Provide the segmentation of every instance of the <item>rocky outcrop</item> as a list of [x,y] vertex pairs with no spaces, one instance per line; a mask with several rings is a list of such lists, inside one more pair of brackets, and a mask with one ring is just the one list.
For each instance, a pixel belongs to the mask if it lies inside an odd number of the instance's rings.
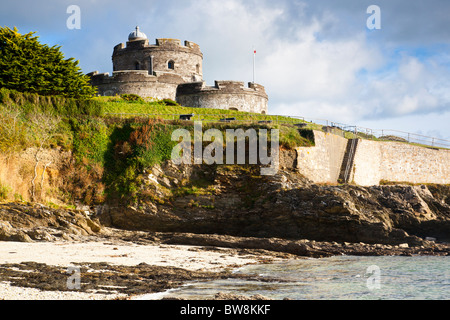
[[[95,292],[107,294],[124,294],[130,297],[145,294],[160,292],[179,287],[187,282],[213,280],[230,279],[270,281],[257,276],[233,273],[229,271],[214,272],[185,270],[180,268],[163,266],[154,266],[143,263],[133,266],[122,266],[104,263],[82,263],[77,265],[80,269],[80,278],[84,280],[77,292]],[[19,264],[3,264],[0,269],[0,281],[10,283],[15,286],[30,288],[36,288],[42,291],[53,291],[66,292],[71,290],[67,285],[67,266],[55,266],[33,262],[23,262]],[[23,276],[25,271],[28,276]]]
[[258,294],[251,296],[240,295],[229,293],[228,293],[219,292],[214,295],[213,300],[225,300],[230,301],[235,300],[239,301],[246,300],[260,301],[261,300],[270,300],[270,299],[264,296]]
[[131,206],[110,205],[99,207],[97,211],[100,221],[107,226],[126,229],[156,232],[178,232],[202,234],[217,234],[244,237],[298,239],[374,244],[397,245],[406,243],[412,246],[424,245],[426,236],[447,242],[450,234],[450,223],[449,186],[384,186],[362,187],[351,185],[315,185],[294,171],[282,170],[276,176],[260,177],[258,167],[228,166],[191,166],[179,167],[167,162],[161,167],[157,166],[150,172],[146,172],[138,200]]
[[291,239],[271,237],[245,237],[215,234],[207,234],[172,232],[159,232],[129,231],[121,229],[113,229],[103,226],[87,212],[68,210],[54,209],[35,204],[15,203],[0,204],[0,241],[30,242],[37,241],[107,241],[113,243],[134,243],[142,245],[154,244],[195,246],[207,250],[219,250],[219,248],[225,248],[239,254],[281,258],[308,257],[319,258],[337,255],[364,255],[368,256],[393,255],[450,255],[450,248],[448,244],[425,240],[417,238],[420,245],[410,245],[406,243],[395,245],[375,243],[377,244],[328,241],[319,241],[304,239]]
[[450,249],[448,244],[438,244],[433,241],[424,240],[420,246],[410,246],[406,243],[395,245],[371,244],[360,242],[359,243],[318,241],[305,239],[299,240],[291,240],[276,238],[267,238],[239,237],[222,235],[189,234],[181,233],[157,234],[157,238],[164,244],[170,244],[200,246],[208,248],[231,248],[239,251],[243,253],[271,255],[280,258],[304,257],[321,258],[338,255],[367,256],[400,255],[404,256],[421,255],[426,255],[445,256],[450,254]]
[[91,219],[87,213],[81,211],[62,209],[54,209],[37,204],[15,203],[4,203],[0,205],[0,241],[15,241],[22,242],[45,241],[68,240],[75,240],[81,237],[98,235],[102,233],[102,227],[95,218]]

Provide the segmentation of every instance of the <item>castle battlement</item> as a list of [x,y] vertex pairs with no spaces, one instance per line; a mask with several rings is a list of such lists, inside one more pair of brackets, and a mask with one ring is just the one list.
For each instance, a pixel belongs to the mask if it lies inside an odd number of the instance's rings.
[[99,73],[95,71],[88,74],[91,78],[92,85],[97,85],[109,83],[113,81],[115,82],[138,81],[157,81],[157,76],[149,75],[147,71],[141,70],[129,70],[125,71],[114,71],[111,77],[109,73]]
[[264,86],[250,82],[246,87],[243,81],[234,81],[222,80],[220,81],[215,81],[215,86],[207,86],[205,81],[197,82],[180,84],[177,91],[177,95],[189,95],[202,93],[217,94],[223,94],[227,93],[238,94],[252,94],[261,96],[267,99],[268,97],[265,90]]
[[208,86],[203,82],[181,83],[177,88],[177,100],[180,104],[192,107],[205,108],[228,109],[261,113],[267,113],[268,109],[268,96],[263,85],[252,83],[248,83],[247,87],[242,81],[215,81],[215,86]]
[[102,96],[111,96],[123,94],[132,93],[145,97],[150,97],[158,99],[163,99],[167,98],[173,100],[177,99],[175,95],[177,86],[184,81],[179,75],[167,73],[155,75],[149,75],[147,71],[143,70],[127,70],[125,71],[116,71],[111,75],[108,73],[99,73],[95,71],[88,74],[91,79],[91,84],[98,88],[98,94]]
[[200,51],[200,46],[197,44],[193,42],[189,41],[184,41],[184,45],[182,45],[180,40],[178,39],[164,38],[158,38],[160,39],[156,39],[156,46],[164,47],[165,46],[173,46],[186,48],[193,49]]
[[180,39],[164,38],[156,38],[156,44],[149,44],[149,40],[147,39],[129,41],[125,43],[120,43],[114,47],[114,54],[120,54],[126,52],[130,50],[140,49],[155,50],[167,49],[174,50],[179,50],[199,55],[202,55],[199,45],[191,41],[184,41],[183,45]]

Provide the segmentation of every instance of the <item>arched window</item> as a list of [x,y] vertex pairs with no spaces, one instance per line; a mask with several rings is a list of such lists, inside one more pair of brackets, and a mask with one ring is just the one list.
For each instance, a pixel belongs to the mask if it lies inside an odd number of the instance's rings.
[[141,68],[141,66],[139,62],[137,60],[135,63],[135,70],[140,70]]
[[173,70],[175,69],[175,62],[172,60],[171,59],[168,63],[168,69]]
[[196,73],[199,74],[200,74],[200,64],[197,64],[196,67]]

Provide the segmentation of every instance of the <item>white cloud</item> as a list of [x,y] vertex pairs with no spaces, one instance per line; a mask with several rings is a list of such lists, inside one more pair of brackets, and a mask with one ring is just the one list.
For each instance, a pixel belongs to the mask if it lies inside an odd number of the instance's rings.
[[448,95],[442,93],[447,91],[443,89],[448,86],[449,79],[447,74],[441,71],[439,66],[432,63],[419,61],[416,57],[404,56],[398,63],[398,67],[390,71],[388,76],[381,76],[365,84],[368,88],[368,99],[375,96],[378,102],[383,104],[381,112],[378,116],[390,117],[393,116],[402,116],[416,113],[421,114],[432,112],[442,112],[450,106],[450,102]]
[[[277,95],[281,95],[286,99],[309,99],[316,98],[322,100],[327,100],[346,97],[351,94],[351,89],[357,86],[357,74],[361,69],[370,67],[374,60],[372,53],[365,45],[363,40],[357,39],[344,40],[336,42],[326,40],[319,41],[313,37],[313,27],[308,34],[302,34],[302,39],[308,39],[295,43],[281,42],[277,44],[274,51],[264,58],[264,62],[259,72],[262,80],[270,85]],[[303,30],[304,33],[309,30]]]
[[[182,36],[199,44],[204,54],[204,76],[209,83],[215,80],[235,80],[250,81],[252,73],[252,51],[254,46],[259,52],[267,50],[271,46],[270,41],[275,36],[273,27],[276,25],[276,21],[283,15],[283,8],[266,6],[259,1],[222,0],[224,1],[199,0],[190,2],[185,6],[180,8],[174,7],[171,16],[177,19],[172,27],[178,30],[188,29],[192,32],[182,32]],[[187,29],[182,26],[189,26]]]
[[272,52],[264,57],[263,63],[259,64],[258,78],[267,88],[272,98],[271,112],[334,120],[339,122],[356,123],[363,120],[397,117],[434,112],[444,112],[449,109],[450,102],[448,90],[449,78],[448,69],[443,69],[439,61],[443,59],[439,53],[432,58],[422,61],[406,52],[392,56],[391,52],[384,52],[385,46],[369,43],[365,33],[356,33],[351,37],[340,37],[336,39],[323,37],[323,27],[340,23],[338,18],[329,13],[320,19],[316,18],[310,20],[310,24],[299,26],[293,39],[276,39]]

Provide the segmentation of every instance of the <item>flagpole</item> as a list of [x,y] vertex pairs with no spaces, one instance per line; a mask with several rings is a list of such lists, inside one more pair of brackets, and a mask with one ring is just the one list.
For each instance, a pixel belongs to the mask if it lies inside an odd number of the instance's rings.
[[254,47],[253,46],[253,85],[255,82],[255,67],[256,51]]

